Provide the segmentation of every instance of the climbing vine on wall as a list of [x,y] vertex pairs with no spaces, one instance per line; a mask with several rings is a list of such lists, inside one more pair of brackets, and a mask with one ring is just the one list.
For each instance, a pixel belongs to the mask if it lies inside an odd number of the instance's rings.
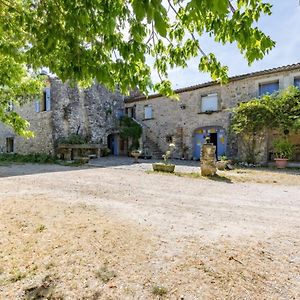
[[129,117],[127,116],[123,116],[120,120],[120,137],[126,140],[130,139],[132,140],[132,144],[131,146],[132,150],[134,149],[138,149],[140,145],[139,144],[139,140],[142,134],[142,127]]
[[277,129],[281,134],[286,136],[290,131],[297,131],[300,127],[300,89],[291,86],[286,89],[271,95],[266,95],[260,98],[256,98],[241,104],[233,110],[233,115],[231,125],[231,130],[235,133],[239,135],[241,139],[247,147],[247,160],[250,162],[254,162],[257,154],[257,146],[260,140],[264,138],[264,131],[268,129]]

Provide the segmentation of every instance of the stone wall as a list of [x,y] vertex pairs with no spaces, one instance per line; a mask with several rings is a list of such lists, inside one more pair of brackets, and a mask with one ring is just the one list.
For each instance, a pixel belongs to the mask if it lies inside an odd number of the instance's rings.
[[0,124],[0,148],[1,152],[6,152],[6,138],[14,138],[14,152],[17,153],[27,154],[32,153],[43,153],[52,155],[54,152],[54,147],[52,135],[52,112],[50,111],[38,112],[40,113],[35,112],[35,102],[30,102],[20,108],[16,108],[15,110],[22,115],[25,119],[29,121],[30,125],[30,130],[34,131],[35,137],[33,138],[26,139],[15,134],[13,130],[7,126]]
[[[280,89],[285,88],[293,83],[294,78],[300,76],[300,68],[297,70],[286,70],[276,73],[245,77],[245,78],[234,80],[225,85],[213,84],[201,87],[194,90],[190,90],[184,91],[179,94],[180,101],[172,100],[160,96],[147,99],[140,98],[139,100],[130,99],[126,101],[126,107],[131,107],[135,106],[136,112],[136,119],[144,125],[145,130],[149,133],[147,138],[151,138],[159,147],[162,151],[166,151],[171,136],[176,145],[175,157],[180,158],[183,156],[183,148],[188,146],[188,158],[193,158],[193,149],[194,133],[197,128],[208,127],[224,127],[227,138],[226,153],[230,158],[239,159],[239,155],[244,151],[238,151],[238,140],[235,135],[229,133],[230,120],[233,108],[241,102],[250,100],[258,96],[259,84],[275,80],[279,80],[279,85]],[[200,112],[202,95],[218,93],[219,110],[209,114]],[[145,105],[151,105],[153,109],[153,118],[144,120],[144,109]],[[262,161],[266,161],[268,155],[267,151],[263,151],[263,155],[259,158]]]
[[107,142],[107,136],[117,132],[118,119],[117,115],[123,110],[123,96],[119,93],[112,93],[102,86],[98,84],[94,84],[91,88],[84,90],[73,87],[67,84],[63,84],[60,80],[54,79],[51,82],[51,93],[53,117],[53,138],[56,142],[61,138],[65,138],[73,133],[77,133],[88,138],[87,139],[93,143],[106,144]]
[[[51,79],[50,80],[50,95],[51,111],[36,111],[34,102],[29,103],[15,110],[31,123],[30,129],[35,132],[35,137],[31,139],[25,139],[16,135],[13,130],[0,123],[0,150],[6,153],[6,138],[13,137],[15,146],[14,152],[23,154],[32,153],[38,153],[55,154],[56,146],[60,138],[66,138],[73,133],[77,133],[87,138],[89,142],[107,145],[107,135],[118,132],[118,116],[123,109],[124,105],[123,96],[118,92],[112,93],[99,84],[95,84],[86,90],[73,87],[66,83],[62,83],[59,79]],[[40,108],[44,105],[40,104]]]

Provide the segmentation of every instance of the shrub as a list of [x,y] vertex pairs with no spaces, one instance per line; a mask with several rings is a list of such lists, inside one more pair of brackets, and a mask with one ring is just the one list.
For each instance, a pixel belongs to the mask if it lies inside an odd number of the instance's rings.
[[15,153],[13,154],[0,154],[0,161],[4,162],[8,162],[27,163],[55,163],[56,161],[57,160],[53,157],[49,155],[41,153],[37,153],[27,154],[24,155]]
[[278,140],[274,140],[273,144],[276,158],[281,158],[292,159],[294,152],[294,146],[286,139],[276,139]]
[[85,144],[87,142],[85,137],[84,137],[81,135],[74,133],[73,133],[68,136],[69,137],[64,138],[60,138],[58,141],[58,143],[63,144]]

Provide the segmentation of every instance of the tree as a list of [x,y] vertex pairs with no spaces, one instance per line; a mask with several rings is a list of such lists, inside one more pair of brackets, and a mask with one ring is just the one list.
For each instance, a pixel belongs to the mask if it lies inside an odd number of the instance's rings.
[[279,130],[281,134],[286,135],[291,131],[297,131],[300,127],[300,90],[295,87],[291,86],[286,89],[271,95],[265,95],[258,99],[253,99],[247,102],[241,104],[237,107],[233,109],[233,116],[231,122],[231,130],[235,133],[239,135],[241,142],[244,142],[244,146],[247,150],[247,158],[249,162],[255,162],[255,158],[257,154],[257,145],[265,138],[264,131],[270,129],[275,129]]
[[[206,32],[219,43],[235,43],[250,65],[255,60],[262,58],[275,44],[272,40],[256,27],[256,23],[262,14],[271,14],[271,5],[260,0],[237,0],[234,7],[230,0],[163,0],[76,0],[72,1],[62,0],[0,0],[0,57],[11,60],[20,67],[37,71],[42,67],[46,67],[64,81],[69,80],[89,84],[95,79],[100,83],[113,90],[117,85],[123,94],[136,87],[147,95],[151,89],[171,97],[175,97],[171,84],[168,80],[168,69],[176,67],[186,67],[190,58],[199,56],[199,70],[210,73],[213,80],[227,81],[227,67],[221,65],[213,53],[207,52],[200,43],[200,37]],[[18,75],[13,72],[12,82],[6,83],[3,71],[0,75],[0,86],[10,90],[19,80]],[[154,85],[151,80],[152,65],[146,61],[151,56],[154,61],[154,67],[162,81]],[[5,102],[1,96],[0,105],[5,108]],[[27,76],[24,70],[23,78]]]

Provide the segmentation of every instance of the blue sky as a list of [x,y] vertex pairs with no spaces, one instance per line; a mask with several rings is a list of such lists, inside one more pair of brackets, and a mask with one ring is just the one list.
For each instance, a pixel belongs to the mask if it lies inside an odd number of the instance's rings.
[[[210,52],[214,52],[222,63],[229,67],[229,75],[232,76],[271,68],[294,63],[300,62],[300,9],[299,0],[265,0],[273,5],[272,16],[263,16],[259,22],[259,27],[274,40],[276,41],[276,46],[264,59],[256,62],[249,67],[246,61],[235,46],[230,44],[223,46],[217,44],[209,38],[200,37],[200,42],[206,53]],[[197,84],[211,80],[209,75],[198,72],[198,59],[190,60],[188,69],[174,69],[170,71],[169,78],[172,82],[174,88],[184,87]],[[153,80],[157,80],[155,73]]]

